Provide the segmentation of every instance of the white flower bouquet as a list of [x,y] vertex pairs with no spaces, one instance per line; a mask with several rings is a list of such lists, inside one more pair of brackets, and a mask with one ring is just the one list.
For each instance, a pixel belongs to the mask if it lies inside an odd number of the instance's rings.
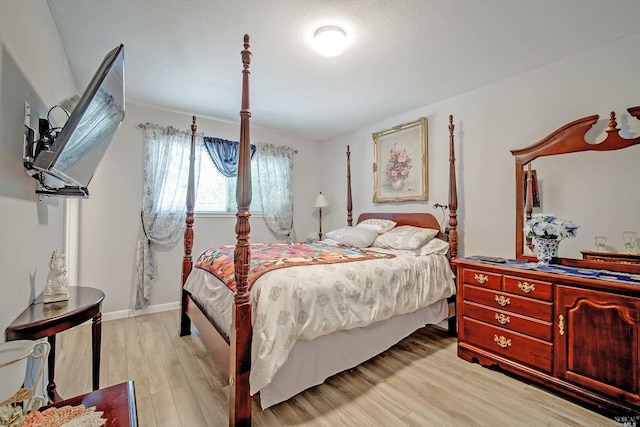
[[527,221],[524,230],[527,237],[545,239],[562,240],[562,239],[575,237],[577,232],[578,227],[571,221],[558,218],[552,214],[534,214],[531,219]]

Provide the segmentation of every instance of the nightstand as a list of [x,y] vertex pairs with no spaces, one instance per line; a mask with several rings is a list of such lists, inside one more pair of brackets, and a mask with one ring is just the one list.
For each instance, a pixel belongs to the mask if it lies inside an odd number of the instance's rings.
[[48,359],[48,380],[47,391],[50,399],[56,402],[63,399],[57,394],[54,378],[55,374],[55,350],[56,334],[81,324],[92,319],[92,371],[93,389],[97,390],[99,386],[101,335],[101,305],[104,298],[104,293],[97,289],[86,287],[69,287],[69,300],[44,304],[42,294],[38,296],[34,302],[21,313],[5,331],[5,341],[26,339],[31,341],[47,337],[51,347]]

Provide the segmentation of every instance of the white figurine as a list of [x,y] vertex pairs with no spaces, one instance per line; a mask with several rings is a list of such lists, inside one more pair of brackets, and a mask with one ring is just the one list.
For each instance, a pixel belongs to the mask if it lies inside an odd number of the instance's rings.
[[67,300],[69,299],[69,288],[67,275],[67,271],[65,265],[65,255],[56,251],[54,251],[51,258],[50,265],[50,270],[48,275],[47,284],[43,292],[44,303],[48,303]]

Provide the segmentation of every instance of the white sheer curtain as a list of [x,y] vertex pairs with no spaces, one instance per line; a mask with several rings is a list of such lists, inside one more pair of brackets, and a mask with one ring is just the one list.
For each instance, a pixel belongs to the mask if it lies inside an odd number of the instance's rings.
[[[150,305],[151,291],[157,275],[157,266],[154,252],[156,247],[173,247],[183,236],[185,227],[186,203],[191,137],[191,133],[170,127],[163,127],[153,124],[139,124],[145,131],[143,186],[141,224],[136,251],[136,265],[137,281],[135,291],[135,309],[145,308]],[[197,152],[195,166],[195,181],[197,185],[201,156]],[[202,147],[202,134],[197,136],[196,147]]]
[[291,147],[268,144],[257,144],[256,157],[259,192],[261,200],[263,216],[268,227],[275,235],[286,236],[289,242],[295,242],[295,232],[293,226],[293,192],[292,187],[293,165],[293,156],[296,152]]

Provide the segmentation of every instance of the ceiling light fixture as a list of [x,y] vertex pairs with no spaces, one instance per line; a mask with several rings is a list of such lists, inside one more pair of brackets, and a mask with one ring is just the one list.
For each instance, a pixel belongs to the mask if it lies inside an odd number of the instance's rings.
[[329,57],[335,56],[341,53],[345,48],[347,43],[346,32],[340,27],[332,25],[326,25],[328,26],[323,26],[317,29],[314,34],[314,47],[319,54]]

